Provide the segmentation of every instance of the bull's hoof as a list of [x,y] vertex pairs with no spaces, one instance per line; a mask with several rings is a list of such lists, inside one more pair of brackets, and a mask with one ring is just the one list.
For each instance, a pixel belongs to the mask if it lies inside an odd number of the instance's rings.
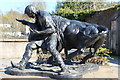
[[70,60],[65,60],[65,64],[70,65],[72,65],[72,61]]

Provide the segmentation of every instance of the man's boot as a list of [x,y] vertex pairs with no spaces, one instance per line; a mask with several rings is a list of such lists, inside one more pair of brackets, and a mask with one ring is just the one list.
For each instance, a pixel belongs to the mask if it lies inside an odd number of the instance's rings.
[[28,43],[26,47],[25,53],[24,53],[22,58],[20,62],[16,64],[11,61],[11,63],[12,67],[13,67],[17,68],[21,70],[25,69],[26,65],[31,57],[33,49],[36,49],[36,43],[35,45],[32,41],[31,43]]
[[11,60],[11,63],[12,67],[17,68],[21,70],[25,69],[26,65],[25,63],[23,64],[21,60],[19,63],[13,63]]
[[57,57],[58,63],[61,69],[61,70],[58,74],[62,75],[63,74],[67,73],[68,71],[68,70],[65,64],[64,63],[64,62],[60,54],[58,54]]

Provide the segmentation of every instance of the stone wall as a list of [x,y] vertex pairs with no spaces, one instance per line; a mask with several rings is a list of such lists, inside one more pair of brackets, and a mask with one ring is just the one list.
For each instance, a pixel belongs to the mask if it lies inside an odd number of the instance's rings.
[[111,48],[118,56],[120,53],[120,33],[119,35],[120,29],[120,11],[118,11],[117,13],[116,11],[116,15],[115,13],[113,17],[111,24],[112,22],[111,29]]
[[117,25],[118,29],[117,34],[118,34],[118,38],[117,41],[118,39],[117,47],[118,45],[117,49],[117,53],[120,57],[120,15],[117,20]]
[[116,12],[116,10],[117,12],[116,7],[113,7],[105,10],[103,10],[96,12],[96,14],[86,19],[86,22],[96,24],[105,26],[109,28],[110,30],[111,28],[111,20],[113,16]]
[[119,44],[120,46],[120,43],[118,41],[120,41],[120,40],[118,40],[118,35],[119,29],[116,27],[120,27],[118,25],[120,25],[120,24],[118,24],[118,21],[120,23],[120,19],[116,19],[118,20],[113,22],[112,19],[114,17],[118,15],[116,15],[117,11],[116,7],[113,7],[105,10],[102,10],[98,12],[94,15],[89,18],[86,19],[86,22],[95,24],[102,25],[106,27],[108,27],[109,31],[108,36],[106,40],[106,47],[112,50],[114,52],[112,53],[118,55],[118,51],[117,48]]
[[[21,58],[25,50],[25,48],[28,42],[26,40],[22,40],[18,39],[20,40],[13,39],[15,40],[11,39],[6,40],[2,41],[4,40],[0,40],[0,59],[3,58],[4,59],[5,58],[9,59],[10,58]],[[33,56],[36,56],[36,54],[33,54]]]

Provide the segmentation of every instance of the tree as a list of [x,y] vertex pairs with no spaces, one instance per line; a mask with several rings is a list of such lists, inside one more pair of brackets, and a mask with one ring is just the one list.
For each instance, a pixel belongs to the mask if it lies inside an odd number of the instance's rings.
[[24,16],[20,13],[16,11],[11,10],[11,12],[10,10],[7,14],[3,15],[2,24],[11,24],[12,25],[12,29],[10,29],[14,32],[19,31],[23,31],[24,29],[23,25],[15,20],[17,19],[15,18],[22,19],[22,16]]
[[29,2],[37,8],[37,9],[44,10],[46,9],[46,5],[45,2],[44,2],[41,0],[31,0],[31,2]]
[[74,2],[67,0],[64,2],[58,2],[56,8],[56,15],[59,15],[70,19],[74,19],[82,21],[85,21],[85,18],[89,17],[93,15],[98,11],[105,8],[110,6],[114,4],[112,3],[111,5],[109,2],[109,4],[103,0],[99,1],[100,0],[88,1],[90,2],[83,0],[85,1],[81,1],[81,2],[77,0],[74,0]]

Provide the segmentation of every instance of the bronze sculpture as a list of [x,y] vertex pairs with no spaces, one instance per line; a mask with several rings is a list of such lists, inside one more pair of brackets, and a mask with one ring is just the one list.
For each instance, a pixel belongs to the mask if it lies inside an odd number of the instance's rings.
[[[65,63],[64,63],[60,53],[59,53],[64,47],[65,49],[66,58],[69,60],[73,57],[76,56],[77,53],[80,53],[81,54],[84,49],[85,48],[89,48],[87,47],[93,48],[96,50],[93,52],[90,51],[90,54],[89,54],[85,57],[81,63],[85,63],[86,60],[94,55],[97,50],[104,42],[108,32],[108,30],[106,27],[97,25],[95,24],[91,24],[75,20],[70,20],[59,16],[51,15],[50,14],[46,12],[41,10],[37,10],[34,6],[30,5],[28,5],[25,10],[25,12],[29,17],[34,18],[35,18],[35,23],[33,23],[23,20],[18,20],[18,19],[16,20],[23,23],[21,24],[24,24],[30,26],[31,30],[30,28],[31,32],[29,38],[30,43],[26,46],[26,50],[21,61],[17,64],[12,63],[12,66],[20,69],[24,69],[26,65],[26,64],[30,58],[34,49],[42,48],[43,52],[49,51],[52,55],[57,61],[61,69],[61,72],[67,72],[67,67],[66,69]],[[67,54],[67,51],[71,49],[77,49],[76,51],[70,54]]]

